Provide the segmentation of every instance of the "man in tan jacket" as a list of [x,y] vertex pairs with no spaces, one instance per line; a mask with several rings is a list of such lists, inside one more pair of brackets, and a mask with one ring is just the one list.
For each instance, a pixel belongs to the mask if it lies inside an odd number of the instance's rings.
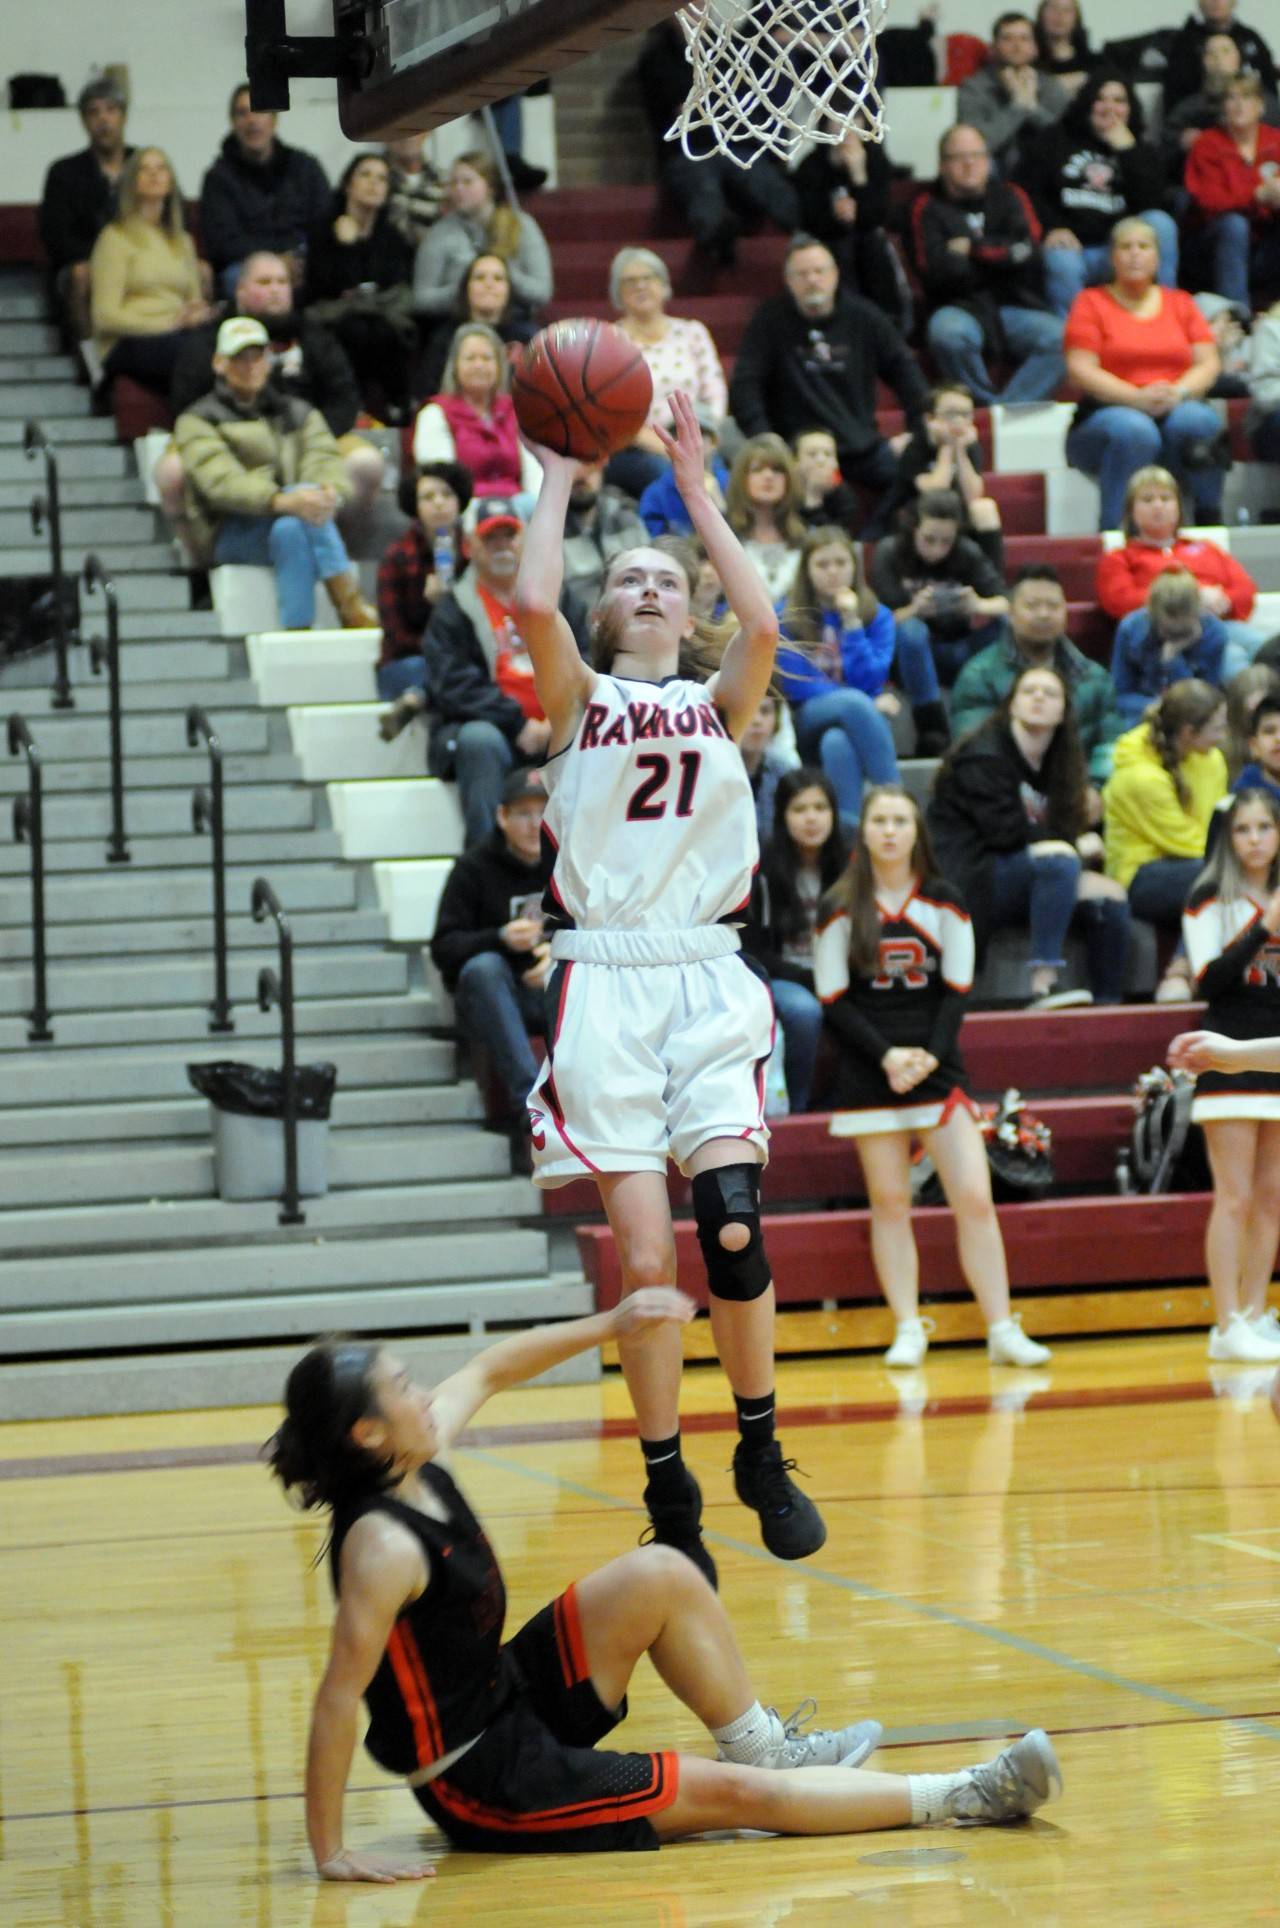
[[316,582],[323,581],[343,627],[376,627],[377,614],[364,600],[333,516],[352,486],[334,437],[319,411],[277,392],[271,384],[267,330],[253,317],[234,316],[220,325],[212,364],[216,386],[176,420],[175,439],[186,482],[189,522],[196,536],[204,538],[215,562],[263,564],[274,569],[282,625],[287,628],[311,628]]

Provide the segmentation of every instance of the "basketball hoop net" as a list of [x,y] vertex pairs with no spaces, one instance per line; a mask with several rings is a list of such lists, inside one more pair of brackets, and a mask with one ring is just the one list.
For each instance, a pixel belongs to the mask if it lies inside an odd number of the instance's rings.
[[706,134],[716,150],[746,169],[767,149],[786,162],[808,141],[838,144],[851,129],[866,142],[884,141],[883,104],[876,87],[877,37],[888,0],[691,0],[679,12],[693,77],[685,106],[664,138],[679,142],[692,159],[707,155]]

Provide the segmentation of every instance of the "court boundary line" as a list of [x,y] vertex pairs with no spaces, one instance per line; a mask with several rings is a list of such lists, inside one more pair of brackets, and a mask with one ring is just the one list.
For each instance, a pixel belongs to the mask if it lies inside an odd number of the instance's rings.
[[[1029,1390],[1025,1402],[1010,1404],[1010,1390],[997,1388],[988,1394],[943,1395],[926,1399],[918,1409],[905,1409],[900,1401],[836,1402],[786,1408],[777,1414],[779,1428],[891,1422],[905,1416],[935,1419],[988,1415],[1000,1411],[1049,1412],[1103,1407],[1185,1403],[1216,1398],[1216,1390],[1210,1381],[1120,1387]],[[177,1470],[252,1463],[261,1456],[261,1443],[232,1442],[222,1445],[140,1448],[88,1454],[38,1455],[0,1459],[0,1481],[158,1470]],[[635,1419],[629,1417],[526,1422],[475,1428],[464,1435],[463,1445],[479,1448],[531,1444],[580,1443],[638,1436]],[[682,1414],[680,1431],[690,1434],[736,1431],[736,1416],[730,1411]]]

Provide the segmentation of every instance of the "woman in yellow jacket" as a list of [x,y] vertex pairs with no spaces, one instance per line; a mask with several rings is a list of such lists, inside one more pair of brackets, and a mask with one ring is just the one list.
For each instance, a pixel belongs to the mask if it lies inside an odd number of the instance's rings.
[[204,297],[200,267],[190,235],[185,232],[181,198],[170,162],[161,150],[146,146],[131,157],[120,180],[117,217],[101,230],[90,259],[90,295],[94,337],[107,379],[123,374],[167,396],[176,358],[187,331],[207,323],[214,312]]
[[1208,829],[1215,807],[1228,789],[1227,765],[1220,745],[1225,733],[1226,705],[1222,690],[1189,678],[1170,686],[1146,712],[1142,723],[1117,739],[1112,775],[1104,790],[1105,871],[1128,889],[1132,914],[1167,929],[1178,930],[1188,893],[1203,864]]

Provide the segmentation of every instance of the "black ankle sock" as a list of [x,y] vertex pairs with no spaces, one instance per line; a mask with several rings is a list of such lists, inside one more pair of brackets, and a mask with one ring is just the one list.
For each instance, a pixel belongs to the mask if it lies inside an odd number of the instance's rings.
[[686,1486],[685,1471],[682,1458],[680,1434],[678,1430],[671,1437],[660,1440],[640,1440],[649,1486],[655,1497],[662,1499],[683,1497]]
[[776,1394],[770,1394],[748,1398],[735,1397],[739,1431],[744,1445],[748,1451],[760,1450],[772,1444],[775,1436]]

